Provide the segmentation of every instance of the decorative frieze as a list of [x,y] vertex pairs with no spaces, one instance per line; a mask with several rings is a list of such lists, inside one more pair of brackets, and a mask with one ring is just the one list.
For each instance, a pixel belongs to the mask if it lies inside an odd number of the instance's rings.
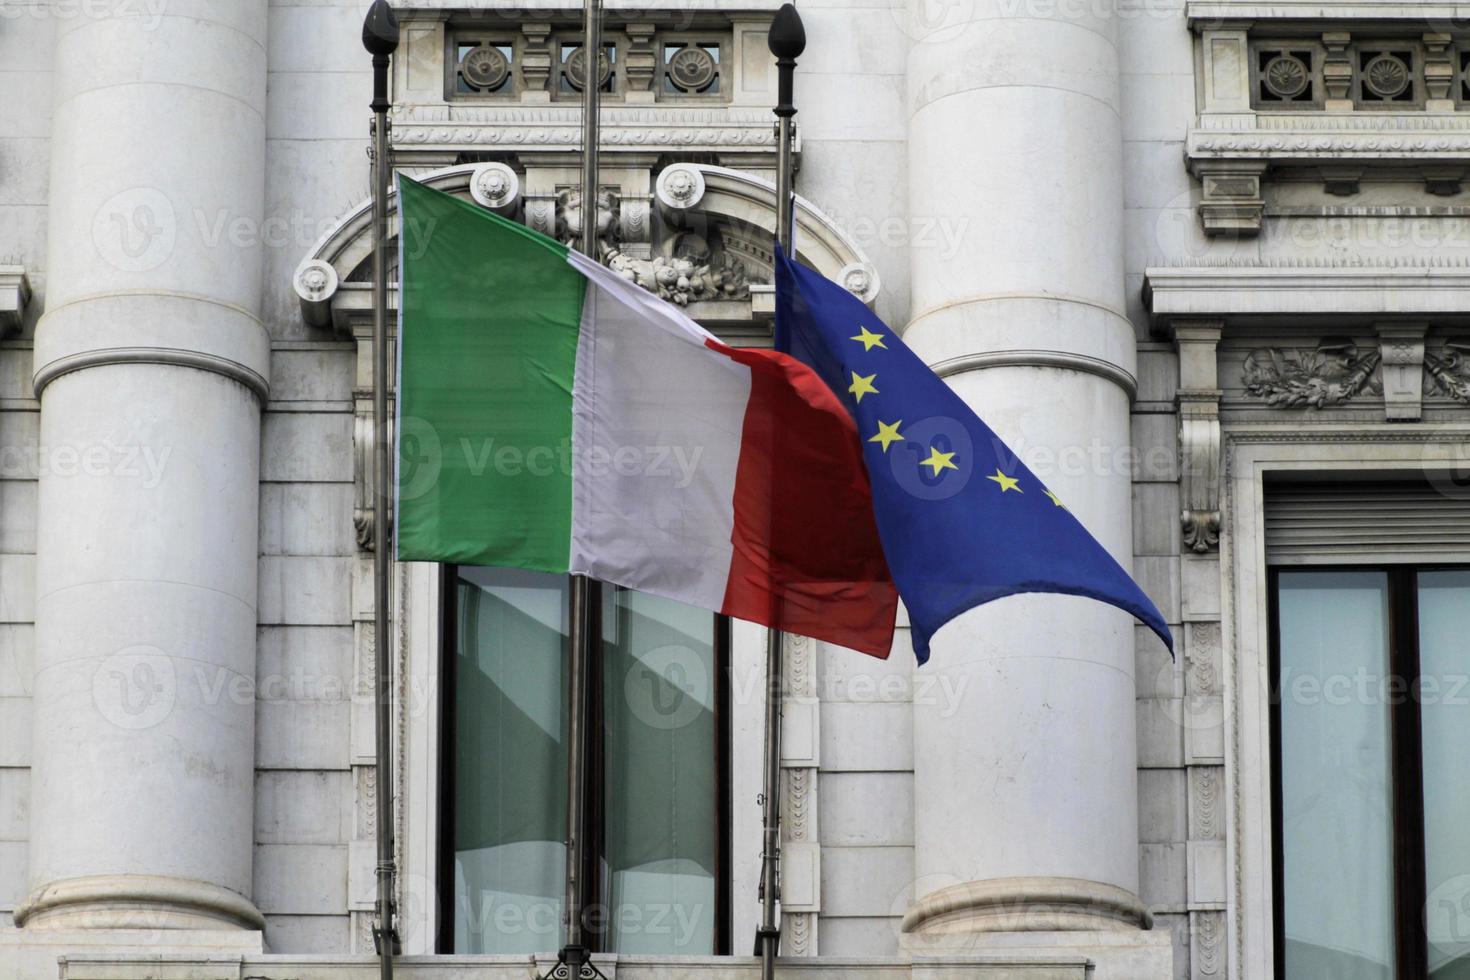
[[[545,152],[580,152],[582,136],[579,110],[569,106],[526,107],[473,104],[437,105],[403,105],[393,109],[392,137],[396,153],[486,147]],[[756,148],[775,150],[769,109],[742,108],[712,109],[610,105],[603,108],[600,142],[605,149],[674,150],[690,153],[717,153]]]
[[1314,349],[1257,348],[1246,355],[1242,365],[1242,384],[1248,393],[1274,408],[1308,407],[1315,409],[1338,405],[1363,393],[1377,393],[1382,389],[1373,378],[1381,357],[1378,351],[1361,352],[1355,343],[1345,337],[1324,338]]
[[1425,352],[1424,357],[1425,367],[1432,380],[1432,386],[1435,393],[1445,395],[1463,404],[1470,404],[1470,340],[1453,340],[1445,342],[1443,346],[1433,353]]

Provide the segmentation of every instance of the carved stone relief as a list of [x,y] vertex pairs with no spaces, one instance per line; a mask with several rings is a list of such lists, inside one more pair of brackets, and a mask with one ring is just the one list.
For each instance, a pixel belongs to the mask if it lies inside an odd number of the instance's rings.
[[1381,392],[1381,385],[1373,378],[1382,356],[1378,351],[1361,352],[1355,343],[1345,338],[1326,338],[1314,349],[1257,348],[1244,358],[1242,381],[1247,392],[1275,408],[1306,407],[1317,409],[1340,404],[1360,394]]
[[1436,353],[1424,353],[1425,368],[1432,381],[1432,391],[1448,396],[1461,403],[1470,404],[1470,341],[1449,341]]
[[1180,418],[1180,486],[1182,542],[1194,553],[1204,553],[1218,548],[1221,516],[1220,499],[1220,458],[1221,436],[1219,412],[1221,393],[1217,385],[1216,365],[1217,349],[1223,326],[1221,321],[1176,321],[1173,325],[1174,338],[1180,355],[1180,384],[1178,394]]

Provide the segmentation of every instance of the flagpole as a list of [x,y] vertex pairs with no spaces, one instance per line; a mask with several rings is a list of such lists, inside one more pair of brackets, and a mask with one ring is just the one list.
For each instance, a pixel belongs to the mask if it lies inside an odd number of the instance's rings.
[[390,652],[389,595],[391,533],[389,507],[390,464],[387,398],[388,376],[387,297],[389,267],[388,244],[388,200],[392,166],[390,157],[388,71],[401,37],[396,17],[387,0],[374,0],[363,25],[363,44],[372,57],[374,77],[373,117],[374,251],[373,303],[373,418],[375,723],[376,805],[377,813],[376,924],[372,933],[380,961],[380,980],[393,980],[393,958],[398,952],[393,895],[395,872],[394,851]]
[[[569,586],[568,674],[568,795],[564,922],[567,936],[553,976],[576,978],[603,976],[591,963],[584,932],[586,837],[585,769],[590,732],[586,729],[594,636],[591,631],[593,582],[584,575],[571,575]],[[580,252],[595,261],[600,259],[597,239],[599,182],[598,175],[602,33],[601,0],[584,0],[584,42],[582,47],[583,149]]]
[[[762,865],[760,890],[762,917],[757,932],[757,947],[762,960],[762,980],[773,980],[781,933],[777,912],[780,889],[780,768],[784,633],[773,627],[767,631],[765,711],[765,747],[762,795],[763,817]],[[793,78],[796,61],[805,48],[804,28],[794,4],[786,3],[777,12],[768,35],[768,46],[778,65],[778,103],[773,111],[777,118],[778,159],[777,164],[777,245],[787,256],[793,255],[794,209],[793,123],[796,112],[793,102]]]

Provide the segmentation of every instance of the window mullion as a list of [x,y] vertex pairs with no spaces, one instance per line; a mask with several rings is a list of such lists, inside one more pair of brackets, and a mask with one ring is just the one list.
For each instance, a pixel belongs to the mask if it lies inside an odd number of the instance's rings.
[[1427,976],[1427,942],[1422,914],[1425,896],[1423,785],[1421,723],[1419,697],[1420,674],[1417,605],[1417,572],[1411,568],[1397,568],[1390,574],[1391,619],[1390,676],[1403,679],[1401,690],[1390,683],[1383,688],[1390,699],[1393,762],[1392,787],[1394,830],[1394,865],[1397,952],[1397,974],[1403,980]]

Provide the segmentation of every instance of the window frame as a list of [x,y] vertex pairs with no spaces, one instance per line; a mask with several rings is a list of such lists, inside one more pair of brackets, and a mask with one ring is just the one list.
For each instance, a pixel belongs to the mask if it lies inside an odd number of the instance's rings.
[[1428,940],[1421,914],[1426,895],[1422,714],[1419,699],[1412,694],[1415,682],[1421,683],[1418,608],[1418,575],[1424,571],[1467,571],[1470,566],[1462,563],[1429,564],[1357,563],[1347,564],[1273,565],[1267,567],[1268,629],[1269,742],[1271,785],[1273,974],[1276,980],[1285,980],[1285,939],[1283,805],[1281,725],[1281,646],[1279,580],[1282,572],[1382,571],[1387,576],[1389,625],[1387,678],[1403,678],[1405,695],[1389,703],[1390,771],[1394,955],[1394,976],[1400,980],[1427,976]]
[[[439,691],[437,709],[439,730],[436,865],[438,913],[433,946],[436,954],[454,955],[455,850],[453,837],[455,754],[455,732],[453,704],[458,636],[456,608],[458,564],[439,564]],[[715,881],[716,906],[713,956],[729,956],[732,952],[732,725],[731,620],[726,616],[710,613],[713,623],[714,678],[716,714],[715,751],[717,835]],[[603,862],[606,815],[603,745],[603,683],[588,684],[589,716],[586,732],[585,758],[589,760],[585,789],[584,861],[581,872],[589,907],[603,901],[607,891]],[[604,582],[592,582],[590,635],[601,638]],[[584,928],[584,940],[593,953],[605,952],[606,931],[593,923]],[[602,643],[594,643],[589,660],[590,677],[601,678],[604,663]]]

